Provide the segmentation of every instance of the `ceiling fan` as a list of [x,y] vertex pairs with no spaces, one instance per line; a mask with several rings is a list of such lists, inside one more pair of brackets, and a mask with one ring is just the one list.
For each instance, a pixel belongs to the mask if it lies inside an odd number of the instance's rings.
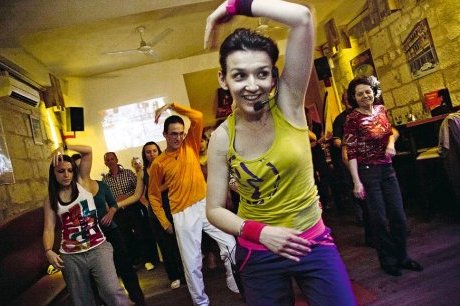
[[153,47],[173,31],[171,28],[167,28],[155,36],[153,40],[148,43],[144,40],[144,36],[145,28],[144,26],[139,26],[134,30],[139,33],[140,38],[139,47],[135,49],[130,49],[117,51],[107,52],[103,54],[115,55],[114,54],[134,53],[136,52],[141,53],[147,56],[154,56],[155,53]]
[[263,17],[259,17],[257,21],[257,25],[255,29],[255,32],[266,35],[270,34],[268,32],[275,30],[285,30],[285,28],[284,27],[271,25],[270,26],[269,21],[267,18]]

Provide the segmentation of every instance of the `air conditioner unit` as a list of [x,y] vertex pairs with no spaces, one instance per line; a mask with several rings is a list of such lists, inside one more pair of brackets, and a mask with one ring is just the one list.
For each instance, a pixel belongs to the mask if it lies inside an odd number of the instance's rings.
[[7,97],[13,98],[17,101],[21,102],[34,107],[38,106],[40,102],[40,92],[36,89],[25,83],[11,76],[6,73],[5,75],[0,75],[0,98]]

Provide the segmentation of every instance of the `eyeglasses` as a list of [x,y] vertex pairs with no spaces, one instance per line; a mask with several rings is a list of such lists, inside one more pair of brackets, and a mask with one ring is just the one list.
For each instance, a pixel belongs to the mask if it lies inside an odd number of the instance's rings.
[[170,132],[172,133],[168,133],[168,137],[169,136],[173,138],[182,138],[186,135],[185,134],[184,132]]

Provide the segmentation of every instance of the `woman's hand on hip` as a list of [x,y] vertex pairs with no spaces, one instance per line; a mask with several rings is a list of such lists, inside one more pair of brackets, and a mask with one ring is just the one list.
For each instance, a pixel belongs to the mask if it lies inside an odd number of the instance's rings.
[[260,243],[261,243],[274,253],[287,258],[295,261],[299,261],[301,256],[303,256],[310,252],[312,243],[305,239],[298,236],[301,232],[297,230],[292,229],[283,227],[265,226],[262,231],[260,237]]

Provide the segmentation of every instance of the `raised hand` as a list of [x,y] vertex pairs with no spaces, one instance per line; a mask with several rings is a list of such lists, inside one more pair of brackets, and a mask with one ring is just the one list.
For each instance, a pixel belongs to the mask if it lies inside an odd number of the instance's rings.
[[52,163],[55,168],[58,164],[59,163],[63,161],[64,148],[61,146],[58,147],[58,148],[53,151],[49,157],[50,158],[52,159]]
[[227,22],[231,20],[233,17],[228,15],[226,9],[227,1],[224,1],[220,6],[207,17],[205,32],[204,39],[204,47],[205,49],[209,48],[212,49],[216,47],[216,40],[218,32],[216,25]]
[[165,104],[165,105],[155,111],[155,123],[158,124],[159,120],[160,117],[162,113],[168,109],[170,109],[172,106],[172,104]]

